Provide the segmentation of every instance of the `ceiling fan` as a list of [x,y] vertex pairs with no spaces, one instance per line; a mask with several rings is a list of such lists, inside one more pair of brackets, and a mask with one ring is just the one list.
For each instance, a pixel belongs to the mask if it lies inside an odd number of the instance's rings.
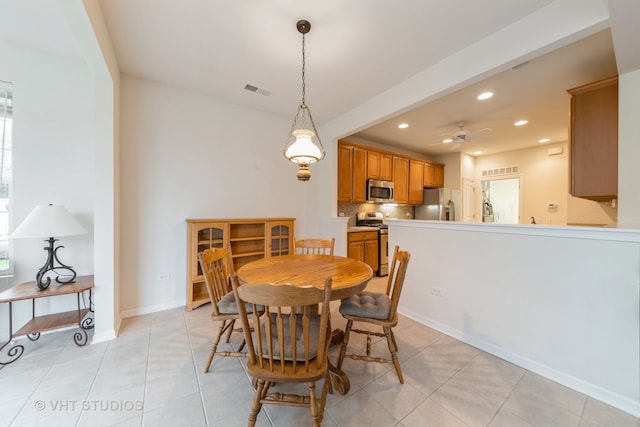
[[430,144],[430,146],[445,144],[454,143],[452,149],[456,149],[460,147],[463,143],[470,142],[475,139],[478,139],[478,137],[492,131],[488,127],[477,131],[469,131],[464,128],[465,124],[464,121],[458,121],[457,125],[459,129],[453,133],[449,134],[442,134],[447,138],[443,141],[435,144]]

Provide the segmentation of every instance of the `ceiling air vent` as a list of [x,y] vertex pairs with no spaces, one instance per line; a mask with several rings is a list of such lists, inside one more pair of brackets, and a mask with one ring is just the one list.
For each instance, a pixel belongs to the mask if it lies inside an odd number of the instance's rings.
[[257,93],[264,96],[269,96],[271,92],[265,89],[260,88],[256,86],[250,84],[246,84],[244,88],[246,90],[252,92]]
[[509,175],[520,174],[519,166],[512,166],[508,167],[503,167],[492,169],[482,170],[481,174],[483,178],[484,177],[500,176]]

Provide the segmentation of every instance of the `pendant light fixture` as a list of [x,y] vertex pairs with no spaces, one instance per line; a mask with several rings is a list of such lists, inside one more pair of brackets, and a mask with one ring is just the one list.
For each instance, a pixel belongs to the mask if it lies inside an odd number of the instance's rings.
[[311,24],[305,20],[299,20],[296,25],[297,29],[302,35],[302,98],[301,103],[294,118],[289,135],[286,141],[283,151],[284,156],[292,162],[298,164],[299,169],[297,175],[298,180],[303,181],[308,181],[311,175],[309,169],[309,165],[323,159],[325,155],[324,148],[319,138],[318,133],[309,108],[306,104],[305,97],[305,35],[311,30]]

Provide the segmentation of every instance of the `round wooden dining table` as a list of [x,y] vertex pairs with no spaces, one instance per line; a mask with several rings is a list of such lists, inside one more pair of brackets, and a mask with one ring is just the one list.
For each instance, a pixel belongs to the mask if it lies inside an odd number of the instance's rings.
[[326,255],[306,255],[298,254],[293,255],[264,258],[244,265],[238,269],[237,274],[241,284],[261,283],[290,284],[297,286],[313,286],[323,289],[326,276],[332,278],[332,288],[331,299],[336,300],[345,298],[362,291],[373,276],[373,271],[369,265],[357,260],[340,256]]
[[[237,271],[239,282],[243,285],[248,285],[260,283],[287,284],[298,286],[313,286],[323,289],[326,276],[332,278],[331,299],[336,300],[346,298],[363,290],[373,276],[373,269],[365,263],[354,259],[331,255],[308,255],[296,254],[266,258],[251,262],[240,267]],[[350,387],[349,379],[345,373],[336,367],[329,360],[329,367],[332,386],[341,394],[346,394]],[[332,343],[341,343],[344,332],[340,330],[333,330],[332,337]]]

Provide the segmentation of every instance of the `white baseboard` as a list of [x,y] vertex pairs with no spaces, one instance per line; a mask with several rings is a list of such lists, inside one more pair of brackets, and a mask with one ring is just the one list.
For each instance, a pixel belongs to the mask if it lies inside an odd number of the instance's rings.
[[128,310],[122,311],[120,314],[121,318],[126,318],[138,316],[153,313],[176,308],[184,306],[184,302],[177,301],[169,302],[157,305],[144,307]]
[[525,357],[511,353],[500,347],[481,339],[451,328],[420,314],[399,308],[397,312],[409,318],[479,349],[556,382],[630,414],[636,417],[640,417],[640,402],[632,400],[596,385],[587,382]]
[[94,334],[92,339],[91,344],[96,344],[107,341],[113,340],[117,338],[115,331],[116,330],[110,330],[112,331],[107,331],[99,333]]

